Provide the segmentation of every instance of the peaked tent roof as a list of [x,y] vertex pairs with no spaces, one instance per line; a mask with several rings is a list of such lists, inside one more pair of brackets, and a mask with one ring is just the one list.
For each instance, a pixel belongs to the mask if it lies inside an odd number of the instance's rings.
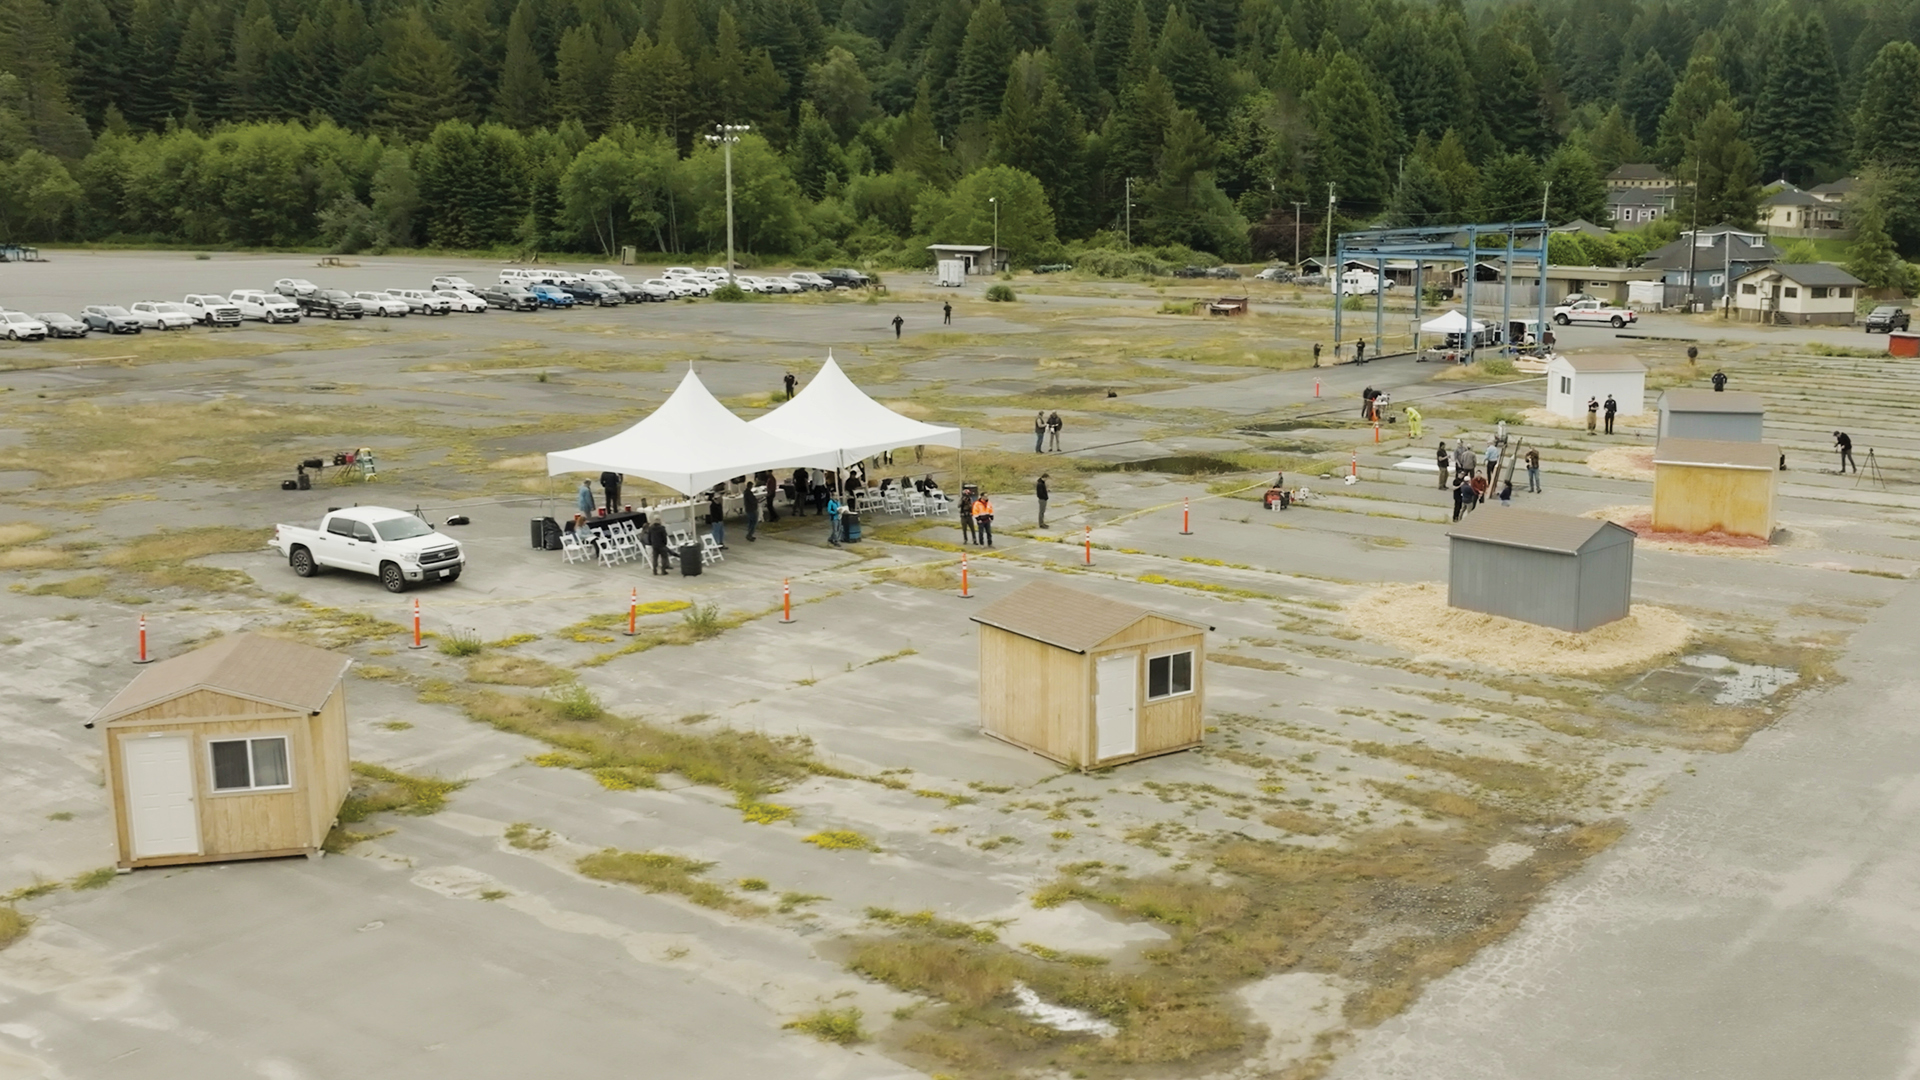
[[[1420,328],[1422,332],[1435,333],[1468,333],[1468,319],[1456,309],[1451,310],[1422,324]],[[1487,323],[1477,319],[1472,321],[1472,330],[1476,332],[1486,329]]]
[[192,652],[164,660],[144,670],[88,722],[89,727],[200,689],[212,690],[299,712],[320,711],[352,660],[347,656],[290,641],[249,633],[226,636]]
[[963,443],[960,429],[928,424],[903,416],[871,398],[848,379],[830,354],[822,368],[789,402],[744,425],[791,442],[833,449],[848,462],[880,451],[921,444],[958,447]]
[[626,430],[593,444],[547,454],[549,474],[608,471],[643,477],[689,495],[736,476],[784,466],[834,467],[838,460],[834,450],[822,445],[790,441],[771,431],[749,425],[719,403],[690,368],[672,395],[652,413]]

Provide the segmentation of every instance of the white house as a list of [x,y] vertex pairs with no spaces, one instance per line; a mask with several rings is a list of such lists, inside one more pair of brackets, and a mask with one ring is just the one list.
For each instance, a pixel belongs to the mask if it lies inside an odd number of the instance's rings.
[[1604,402],[1610,394],[1617,401],[1620,416],[1640,415],[1644,410],[1646,367],[1635,358],[1621,354],[1556,354],[1548,362],[1546,409],[1553,414],[1573,419],[1584,419],[1589,399]]
[[1855,321],[1855,298],[1864,283],[1841,267],[1826,263],[1787,264],[1775,263],[1736,277],[1734,297],[1739,320],[1792,325],[1820,324],[1849,325]]

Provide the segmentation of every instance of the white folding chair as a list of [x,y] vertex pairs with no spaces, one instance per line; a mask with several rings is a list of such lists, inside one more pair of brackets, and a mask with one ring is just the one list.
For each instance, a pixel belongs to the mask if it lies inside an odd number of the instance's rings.
[[610,534],[603,533],[595,539],[599,557],[599,561],[603,567],[612,567],[626,560],[621,550],[615,537]]
[[927,501],[924,495],[918,491],[913,491],[906,496],[908,509],[911,515],[916,518],[925,517],[927,513]]
[[594,556],[573,532],[563,532],[561,536],[561,548],[565,562],[569,564],[591,560]]
[[703,565],[710,565],[724,560],[724,554],[720,547],[711,534],[701,534],[702,559]]
[[943,493],[936,490],[927,493],[925,497],[932,513],[942,515],[950,509],[950,505]]
[[686,531],[679,529],[668,529],[668,538],[670,549],[677,550],[692,542],[690,535]]
[[622,561],[634,561],[641,558],[641,544],[635,531],[629,527],[613,529],[611,533],[611,542]]
[[905,512],[905,507],[897,488],[890,488],[884,497],[883,504],[887,514],[899,514]]

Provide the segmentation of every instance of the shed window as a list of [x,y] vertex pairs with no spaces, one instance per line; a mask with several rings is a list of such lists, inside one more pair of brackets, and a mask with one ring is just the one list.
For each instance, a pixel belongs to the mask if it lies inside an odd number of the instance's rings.
[[1148,688],[1147,697],[1149,701],[1192,693],[1192,668],[1193,654],[1190,650],[1161,656],[1151,657],[1148,662]]
[[285,788],[290,786],[287,740],[283,735],[259,738],[215,741],[210,743],[215,791],[231,791]]
[[1563,376],[1559,377],[1559,392],[1563,394],[1568,394],[1572,393],[1572,380],[1570,376]]

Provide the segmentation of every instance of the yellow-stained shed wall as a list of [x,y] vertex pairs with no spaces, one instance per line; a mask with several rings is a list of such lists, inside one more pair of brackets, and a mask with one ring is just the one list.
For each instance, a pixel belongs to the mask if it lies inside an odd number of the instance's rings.
[[[164,865],[317,852],[327,835],[350,786],[344,684],[336,685],[319,714],[293,713],[264,703],[206,690],[190,692],[104,724],[107,779],[122,867]],[[189,737],[201,853],[135,860],[126,798],[123,743],[166,734]],[[291,787],[263,792],[214,792],[209,742],[260,735],[287,736]]]
[[[1205,661],[1204,630],[1153,615],[1141,619],[1083,655],[988,625],[979,627],[981,724],[985,732],[1070,766],[1083,767],[1127,761],[1200,745],[1204,731]],[[1096,762],[1095,699],[1094,671],[1100,657],[1128,653],[1141,656],[1136,690],[1137,748],[1135,754],[1108,762]],[[1157,702],[1147,702],[1147,657],[1187,650],[1193,651],[1193,692]]]
[[1652,521],[1654,530],[1699,533],[1718,531],[1734,535],[1770,538],[1774,526],[1778,474],[1768,470],[1657,463]]

